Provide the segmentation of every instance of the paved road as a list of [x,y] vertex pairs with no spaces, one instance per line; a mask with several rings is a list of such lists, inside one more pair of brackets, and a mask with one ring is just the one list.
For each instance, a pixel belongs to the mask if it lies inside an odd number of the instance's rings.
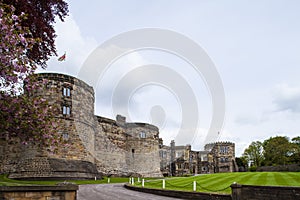
[[123,184],[101,184],[97,185],[80,185],[79,188],[77,196],[78,200],[133,200],[131,199],[140,200],[172,200],[176,199],[179,200],[176,198],[166,197],[150,194],[135,191],[129,190],[123,187]]

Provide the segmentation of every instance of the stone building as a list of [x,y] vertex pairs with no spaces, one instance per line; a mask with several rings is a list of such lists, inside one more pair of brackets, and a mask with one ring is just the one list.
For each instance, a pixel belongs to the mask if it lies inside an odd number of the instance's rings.
[[208,161],[209,165],[206,166],[209,172],[213,173],[224,172],[233,172],[238,171],[238,168],[235,161],[235,144],[230,142],[218,142],[216,143],[206,144],[204,148],[205,150],[209,152],[208,157]]
[[10,140],[0,140],[0,173],[8,173],[10,178],[26,179],[93,179],[96,177],[100,178],[102,173],[103,175],[124,176],[131,176],[131,175],[148,177],[173,176],[204,173],[227,172],[235,171],[234,152],[234,143],[221,143],[207,144],[204,151],[195,151],[191,150],[191,145],[180,146],[176,146],[173,140],[169,146],[163,145],[163,141],[159,136],[159,130],[156,126],[145,123],[127,123],[125,117],[117,115],[115,120],[95,115],[94,110],[95,97],[93,88],[81,80],[71,76],[54,73],[43,73],[38,75],[38,78],[47,82],[44,87],[37,90],[34,95],[39,95],[47,99],[49,103],[57,108],[56,113],[60,123],[58,131],[61,135],[67,145],[61,145],[55,153],[50,153],[44,149],[37,148],[33,146],[25,146]]
[[180,146],[176,146],[174,141],[171,142],[170,146],[163,145],[161,144],[160,152],[161,164],[161,170],[164,176],[181,176],[191,174],[211,173],[226,172],[233,172],[237,171],[235,160],[235,147],[234,143],[228,142],[218,142],[205,145],[204,151],[195,151],[191,150],[191,145]]
[[94,115],[94,104],[95,100],[93,88],[77,78],[66,75],[54,73],[43,73],[38,75],[40,80],[47,80],[45,87],[38,90],[35,95],[40,95],[47,99],[50,104],[57,107],[56,115],[60,120],[59,132],[67,144],[59,147],[57,152],[51,153],[44,150],[33,147],[12,144],[8,141],[0,140],[0,152],[1,156],[0,173],[9,173],[11,178],[26,178],[30,179],[47,178],[58,179],[56,178],[81,179],[100,177],[100,173],[107,175],[125,176],[136,175],[149,177],[154,176],[156,177],[161,176],[160,168],[159,147],[159,131],[157,127],[150,124],[142,123],[127,123],[126,118],[119,115],[114,120]]

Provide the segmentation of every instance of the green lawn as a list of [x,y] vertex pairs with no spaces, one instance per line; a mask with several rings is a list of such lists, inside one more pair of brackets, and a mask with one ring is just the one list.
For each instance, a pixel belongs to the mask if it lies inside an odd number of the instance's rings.
[[[183,177],[165,178],[165,189],[175,190],[192,191],[193,189],[193,181],[196,181],[197,185],[197,191],[206,192],[229,193],[231,192],[230,186],[234,181],[240,184],[251,185],[258,185],[281,186],[300,186],[300,172],[246,172],[242,173],[228,173],[208,174],[196,176],[188,177]],[[27,185],[55,185],[55,184],[64,181],[24,181],[8,179],[6,175],[0,175],[0,185],[10,186]],[[104,179],[100,180],[80,180],[76,181],[72,180],[66,181],[78,184],[101,184],[108,183],[108,178],[104,176]],[[162,188],[162,179],[145,179],[145,187],[150,188]],[[110,178],[110,183],[125,183],[130,180],[127,178]],[[141,182],[138,182],[136,177],[135,179],[135,186],[141,186]]]
[[[35,185],[54,185],[60,182],[65,182],[61,180],[57,181],[53,180],[54,181],[27,181],[15,180],[7,178],[7,175],[0,175],[0,186],[8,186]],[[79,185],[84,184],[101,184],[108,183],[108,179],[109,178],[105,177],[101,180],[67,180],[65,181],[75,183]],[[125,183],[129,181],[129,178],[110,178],[110,183]]]
[[[193,189],[193,181],[196,181],[197,185],[197,191],[206,192],[229,193],[231,192],[230,185],[234,182],[241,184],[250,185],[257,185],[280,186],[300,186],[300,172],[246,172],[242,173],[226,173],[210,174],[202,175],[191,177],[184,178],[179,177],[169,178],[171,179],[166,178],[165,183],[165,189],[175,190],[192,191]],[[145,187],[150,188],[162,188],[162,180],[152,180],[148,181],[145,181]],[[141,183],[134,182],[136,186],[141,186]]]

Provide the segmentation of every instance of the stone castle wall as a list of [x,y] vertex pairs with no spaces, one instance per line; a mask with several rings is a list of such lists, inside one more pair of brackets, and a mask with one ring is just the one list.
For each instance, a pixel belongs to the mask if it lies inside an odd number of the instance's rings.
[[[58,132],[62,135],[66,145],[61,145],[55,153],[50,153],[42,149],[22,145],[16,141],[10,141],[0,140],[0,173],[10,173],[10,177],[17,178],[63,178],[63,176],[70,178],[88,178],[99,177],[98,171],[104,175],[125,176],[135,175],[149,177],[167,175],[180,175],[194,173],[201,173],[230,172],[235,171],[235,162],[234,143],[226,142],[220,142],[206,145],[203,152],[192,151],[190,145],[182,146],[175,146],[174,140],[169,147],[164,145],[159,137],[159,131],[157,127],[146,123],[127,123],[125,117],[118,115],[115,120],[99,116],[94,116],[94,103],[95,101],[93,88],[82,81],[78,79],[67,75],[52,73],[44,73],[38,75],[40,80],[47,80],[45,87],[37,90],[34,95],[40,95],[47,99],[50,104],[56,108],[56,114],[60,124]],[[205,152],[205,156],[201,155]],[[205,157],[205,161],[201,159]]]
[[[94,170],[90,170],[84,171],[82,167],[76,172],[75,167],[70,170],[70,166],[86,166],[90,169],[96,166],[98,171],[104,174],[120,176],[128,176],[135,174],[142,176],[161,176],[159,164],[159,132],[158,128],[152,125],[143,123],[127,123],[125,117],[117,116],[117,120],[108,119],[94,115],[94,89],[82,81],[76,78],[67,75],[52,73],[38,74],[40,80],[47,80],[46,86],[36,91],[34,95],[42,95],[51,105],[56,107],[56,112],[60,125],[58,130],[65,141],[66,145],[61,145],[55,153],[49,153],[43,150],[35,148],[22,150],[20,146],[8,144],[6,141],[3,141],[4,146],[0,148],[1,154],[4,161],[0,163],[0,173],[10,173],[12,178],[49,178],[58,177],[62,178],[64,174],[71,179],[77,176],[80,178],[91,178],[98,176]],[[50,163],[61,163],[56,165]]]

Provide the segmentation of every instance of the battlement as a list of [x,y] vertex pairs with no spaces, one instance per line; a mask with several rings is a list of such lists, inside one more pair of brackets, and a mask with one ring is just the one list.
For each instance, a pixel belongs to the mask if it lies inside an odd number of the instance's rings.
[[101,116],[96,116],[98,122],[101,123],[105,123],[113,125],[117,125],[116,121],[112,119],[103,117]]
[[57,82],[61,82],[68,83],[72,85],[75,85],[82,88],[90,93],[94,95],[94,91],[93,87],[89,85],[83,81],[72,76],[64,74],[56,73],[38,73],[37,75],[39,80],[43,79],[52,80]]
[[227,145],[233,145],[234,143],[233,142],[225,141],[218,141],[220,142],[216,142],[205,144],[208,145],[222,145],[226,144]]
[[135,128],[140,127],[142,128],[151,130],[159,132],[157,131],[159,131],[158,127],[155,126],[147,123],[133,122],[135,123],[126,123],[126,127],[129,128]]

